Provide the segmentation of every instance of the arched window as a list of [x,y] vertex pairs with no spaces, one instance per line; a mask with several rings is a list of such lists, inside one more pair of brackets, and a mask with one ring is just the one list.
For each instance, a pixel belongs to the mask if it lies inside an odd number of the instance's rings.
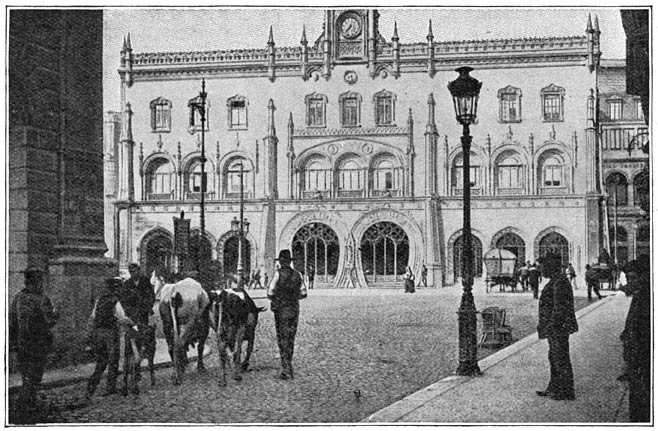
[[157,270],[161,273],[170,273],[173,269],[173,259],[174,253],[172,240],[167,234],[162,231],[154,231],[146,236],[140,247],[140,264],[144,273],[150,275],[152,271]]
[[498,91],[499,105],[499,121],[504,123],[521,122],[521,89],[510,86],[508,86]]
[[231,160],[228,164],[225,175],[226,189],[226,197],[232,199],[238,199],[240,195],[241,190],[245,199],[251,196],[252,184],[252,173],[249,162],[244,158],[238,157]]
[[616,206],[626,206],[628,203],[628,186],[627,181],[625,176],[620,173],[611,173],[606,179],[606,191],[610,198],[610,205],[614,205],[616,200]]
[[161,97],[150,102],[151,118],[151,130],[155,133],[168,133],[171,129],[171,114],[172,102],[166,99]]
[[409,263],[409,240],[407,235],[403,228],[396,224],[391,222],[380,222],[369,227],[363,235],[360,248],[361,254],[361,261],[365,276],[368,283],[375,283],[379,281],[386,282],[400,280],[404,273]]
[[183,266],[186,271],[199,271],[208,266],[212,259],[212,246],[207,237],[201,235],[199,231],[193,231],[190,237],[189,248],[189,254],[183,260]]
[[325,158],[314,158],[307,162],[304,167],[302,173],[303,183],[302,185],[304,197],[310,198],[317,197],[317,193],[321,193],[329,191],[331,188],[331,169],[328,162]]
[[[453,194],[461,194],[463,187],[463,156],[460,154],[454,159],[453,164],[452,174]],[[482,187],[481,166],[479,158],[474,152],[471,152],[470,159],[470,183],[471,189],[478,189]],[[472,194],[478,194],[477,191],[472,190]]]
[[507,250],[513,253],[516,257],[518,267],[525,265],[525,244],[522,238],[516,234],[512,232],[508,232],[498,239],[496,243],[496,248],[503,249]]
[[202,165],[199,157],[190,164],[186,173],[187,194],[190,199],[201,197],[197,195],[203,191],[206,195],[213,191],[213,184],[212,180],[213,170],[212,164],[207,160],[203,168],[204,172],[202,172]]
[[569,262],[569,245],[567,239],[557,232],[550,232],[540,239],[539,244],[539,257],[543,257],[549,254],[556,254],[561,256],[561,264],[566,266]]
[[337,172],[339,197],[353,197],[362,196],[365,182],[365,170],[353,159],[347,159],[341,163]]
[[147,196],[147,200],[168,200],[173,198],[175,186],[175,174],[171,163],[165,158],[159,158],[150,163],[146,172]]
[[401,167],[396,158],[391,155],[380,155],[373,164],[371,182],[373,190],[372,193],[373,196],[397,196],[401,195],[402,185],[402,176],[403,172]]
[[340,250],[338,238],[333,229],[322,223],[311,223],[302,227],[295,233],[292,243],[292,251],[295,269],[305,273],[310,272],[314,272],[317,282],[332,282],[337,274]]
[[646,172],[641,172],[635,176],[633,181],[634,193],[634,205],[639,206],[646,211],[650,206],[649,183],[649,178]]
[[[463,245],[464,238],[462,234],[454,243],[453,248],[453,270],[455,279],[462,276],[463,272],[464,252],[464,243]],[[473,277],[482,277],[482,266],[483,250],[481,241],[474,235],[471,235],[473,258]]]
[[508,152],[500,156],[495,167],[496,190],[498,194],[518,194],[520,190],[524,188],[524,169],[519,156],[513,153]]
[[566,192],[569,177],[567,174],[565,159],[564,155],[559,150],[548,150],[539,157],[538,162],[538,168],[537,175],[540,194],[553,194]]

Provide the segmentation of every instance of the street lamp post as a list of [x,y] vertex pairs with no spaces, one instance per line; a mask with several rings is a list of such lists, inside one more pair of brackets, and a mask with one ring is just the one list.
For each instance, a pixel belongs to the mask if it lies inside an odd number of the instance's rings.
[[[205,165],[206,161],[205,154],[205,142],[206,102],[207,94],[205,90],[205,77],[202,81],[202,89],[199,95],[200,102],[195,103],[193,107],[197,110],[200,116],[201,128],[201,156],[200,160],[201,164],[201,179],[200,202],[200,234],[202,238],[205,234],[205,194],[206,188]],[[199,247],[196,254],[196,264],[197,272],[201,275],[201,270],[200,243],[196,245]]]
[[462,275],[463,293],[458,314],[459,350],[459,363],[457,371],[458,375],[472,376],[481,374],[477,361],[477,329],[476,310],[472,293],[473,281],[473,256],[471,232],[470,195],[470,155],[472,139],[469,126],[474,123],[476,119],[478,98],[482,83],[469,75],[473,69],[469,67],[461,67],[455,70],[461,75],[455,80],[449,83],[448,88],[452,96],[457,120],[463,127],[463,134],[461,138],[463,162],[463,236]]
[[237,274],[238,279],[237,282],[238,287],[243,287],[244,281],[244,267],[243,244],[245,233],[248,233],[249,229],[249,222],[244,217],[244,184],[243,180],[244,168],[241,161],[239,165],[240,182],[239,203],[239,219],[234,218],[231,224],[231,230],[238,232],[238,251]]

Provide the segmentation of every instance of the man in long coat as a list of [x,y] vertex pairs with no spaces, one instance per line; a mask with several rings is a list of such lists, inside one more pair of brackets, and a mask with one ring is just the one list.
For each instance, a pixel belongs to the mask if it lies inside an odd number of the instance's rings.
[[569,350],[569,336],[579,330],[575,314],[573,294],[571,285],[561,268],[560,256],[551,254],[540,259],[544,278],[550,279],[542,291],[539,300],[539,321],[537,329],[539,338],[548,340],[549,348],[550,380],[547,388],[541,391],[537,391],[537,395],[549,397],[555,400],[575,400],[574,379]]
[[17,353],[18,367],[22,376],[22,390],[19,402],[22,409],[27,412],[36,411],[37,394],[44,372],[46,361],[52,345],[53,337],[51,330],[59,318],[59,314],[54,308],[49,298],[43,294],[43,284],[45,272],[33,265],[24,270],[25,288],[16,295],[11,305],[9,318],[10,334],[10,351]]

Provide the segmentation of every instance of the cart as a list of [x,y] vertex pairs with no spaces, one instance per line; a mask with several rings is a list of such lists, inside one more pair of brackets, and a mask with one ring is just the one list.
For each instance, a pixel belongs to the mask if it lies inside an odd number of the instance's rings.
[[604,263],[601,263],[592,265],[592,269],[596,272],[599,286],[598,286],[600,290],[607,289],[614,290],[616,281],[615,272],[612,266]]
[[492,290],[494,286],[499,286],[499,291],[503,293],[508,285],[514,293],[516,290],[517,281],[516,272],[516,256],[508,250],[495,248],[487,252],[483,258],[487,270],[486,285],[486,292],[488,293]]

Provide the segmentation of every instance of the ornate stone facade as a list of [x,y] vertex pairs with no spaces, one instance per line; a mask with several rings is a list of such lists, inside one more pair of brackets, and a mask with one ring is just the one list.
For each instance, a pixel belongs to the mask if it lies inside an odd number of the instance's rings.
[[[124,158],[117,163],[133,173],[115,207],[122,226],[128,226],[125,238],[113,235],[122,265],[142,257],[141,238],[154,228],[172,230],[171,217],[183,209],[198,230],[199,195],[204,186],[207,238],[226,238],[232,217],[237,216],[239,180],[230,164],[239,161],[244,165],[245,215],[250,222],[251,266],[271,274],[278,249],[292,248],[299,270],[315,272],[318,285],[338,287],[399,286],[407,265],[417,274],[426,264],[430,285],[452,284],[459,275],[461,216],[461,128],[456,122],[447,83],[456,78],[455,67],[466,65],[475,67],[473,75],[483,82],[477,124],[473,125],[472,184],[473,229],[484,253],[490,248],[523,243],[524,260],[532,260],[549,251],[559,252],[580,271],[598,256],[602,224],[597,113],[587,109],[596,88],[600,54],[598,21],[583,23],[583,36],[553,38],[448,42],[436,41],[430,23],[427,42],[402,44],[395,26],[390,42],[380,32],[378,10],[329,10],[324,13],[324,29],[301,29],[301,46],[281,48],[275,44],[276,27],[264,36],[264,49],[173,53],[133,53],[130,37],[126,38],[121,56],[122,108],[131,107],[121,120],[131,122],[121,137]],[[194,167],[199,159],[199,133],[189,131],[189,101],[199,93],[201,78],[205,78],[209,106],[206,139],[207,178],[203,181]],[[222,255],[236,252],[225,243],[208,245],[213,252],[203,259],[224,261]],[[314,44],[307,43],[306,32],[319,34]],[[171,107],[168,113],[157,112],[152,106]]]

